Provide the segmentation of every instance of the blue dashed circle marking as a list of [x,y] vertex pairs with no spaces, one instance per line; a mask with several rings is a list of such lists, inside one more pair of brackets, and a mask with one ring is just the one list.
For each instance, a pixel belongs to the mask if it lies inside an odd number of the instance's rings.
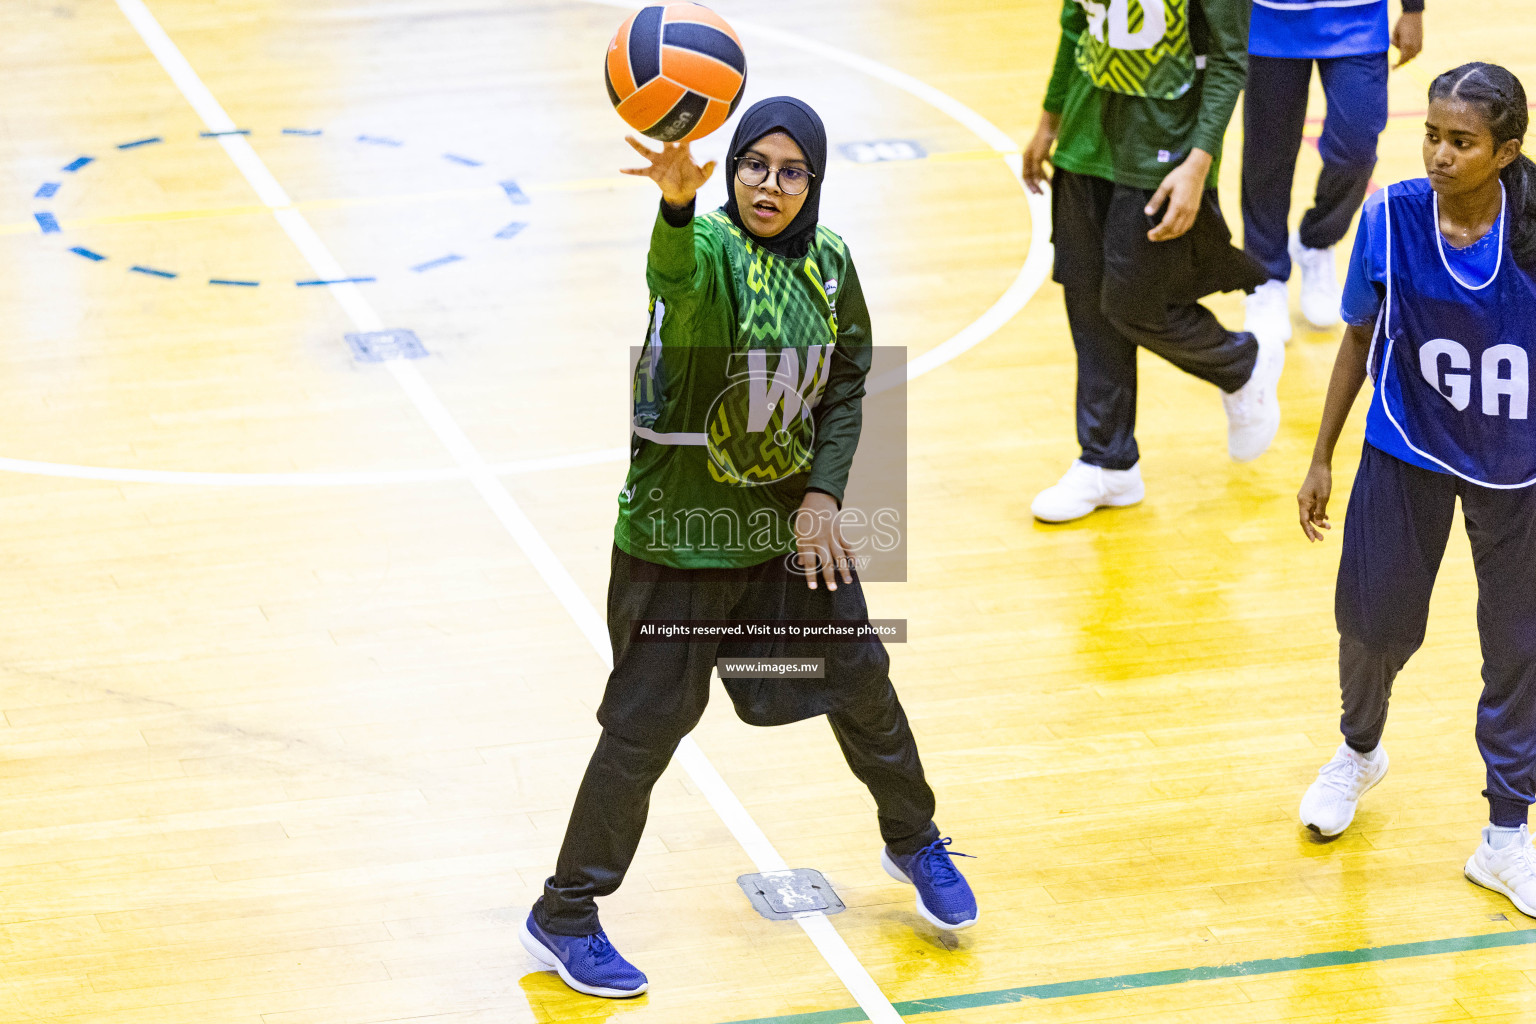
[[[469,258],[455,251],[408,266],[405,270],[418,274],[463,261]],[[505,179],[495,183],[514,207],[531,206],[531,200],[515,179]],[[337,279],[304,279],[293,282],[296,287],[312,287],[348,283],[375,283],[379,278],[375,275],[359,275]],[[33,216],[42,234],[60,234],[64,229],[53,210],[35,210]],[[136,264],[131,264],[127,272],[168,280],[182,277],[177,271]],[[376,135],[358,134],[354,142],[390,148],[402,148],[407,144],[402,140]],[[248,288],[260,287],[262,281],[242,278],[214,277],[207,280],[209,286]],[[493,238],[503,240],[514,239],[529,226],[529,222],[519,217],[493,233]],[[483,161],[457,153],[442,153],[442,160],[460,167],[481,168],[485,166]],[[114,149],[125,152],[163,143],[165,137],[153,136],[117,144]],[[63,181],[46,181],[34,193],[33,199],[55,199],[63,187]],[[60,168],[61,173],[75,174],[97,161],[95,156],[81,155]],[[106,262],[111,257],[82,246],[74,246],[67,250],[93,262]],[[289,128],[280,129],[283,136],[318,137],[325,135],[322,129]],[[199,132],[199,138],[214,139],[227,135],[252,136],[252,129],[236,129],[228,132]]]

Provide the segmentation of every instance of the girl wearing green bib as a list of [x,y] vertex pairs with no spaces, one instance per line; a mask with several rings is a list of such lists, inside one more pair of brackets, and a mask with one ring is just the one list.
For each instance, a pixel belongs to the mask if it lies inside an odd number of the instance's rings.
[[1056,484],[1039,491],[1030,507],[1037,520],[1054,523],[1076,520],[1099,508],[1133,506],[1146,495],[1135,432],[1138,398],[1138,350],[1144,348],[1218,389],[1226,417],[1228,452],[1236,461],[1250,461],[1267,450],[1280,425],[1277,385],[1285,362],[1283,343],[1228,330],[1199,299],[1218,291],[1251,291],[1265,279],[1259,266],[1233,247],[1215,188],[1223,138],[1246,76],[1248,0],[1063,0],[1061,39],[1039,127],[1022,156],[1025,185],[1040,193],[1050,160],[1054,278],[1062,287],[1077,360],[1076,420],[1079,455]]

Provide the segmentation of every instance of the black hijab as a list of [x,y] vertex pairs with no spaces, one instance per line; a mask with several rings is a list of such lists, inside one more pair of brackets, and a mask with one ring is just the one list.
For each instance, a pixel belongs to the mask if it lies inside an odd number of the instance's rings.
[[[820,191],[827,161],[827,138],[821,119],[809,105],[793,97],[781,96],[759,101],[745,112],[738,124],[730,144],[727,170],[729,177],[725,210],[732,222],[759,245],[777,255],[793,259],[805,256],[814,238],[818,221]],[[738,161],[751,146],[763,137],[781,131],[789,135],[801,149],[814,176],[805,195],[804,203],[794,220],[779,234],[770,238],[759,237],[751,231],[740,215],[735,196],[735,178]]]

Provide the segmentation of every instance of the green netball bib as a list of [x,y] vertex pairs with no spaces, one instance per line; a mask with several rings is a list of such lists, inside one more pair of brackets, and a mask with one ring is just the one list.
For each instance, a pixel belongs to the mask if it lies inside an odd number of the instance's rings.
[[1076,0],[1088,15],[1088,29],[1080,38],[1076,55],[1077,64],[1097,88],[1126,95],[1167,100],[1181,98],[1193,85],[1198,64],[1189,29],[1189,0]]

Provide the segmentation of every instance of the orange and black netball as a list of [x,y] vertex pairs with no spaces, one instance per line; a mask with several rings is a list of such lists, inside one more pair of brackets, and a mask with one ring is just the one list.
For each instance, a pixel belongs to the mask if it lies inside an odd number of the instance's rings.
[[724,18],[698,3],[670,3],[645,6],[622,24],[609,45],[604,68],[605,84],[614,107],[627,123],[647,136],[662,142],[681,142],[699,139],[718,129],[732,115],[745,89],[746,59],[739,38]]

